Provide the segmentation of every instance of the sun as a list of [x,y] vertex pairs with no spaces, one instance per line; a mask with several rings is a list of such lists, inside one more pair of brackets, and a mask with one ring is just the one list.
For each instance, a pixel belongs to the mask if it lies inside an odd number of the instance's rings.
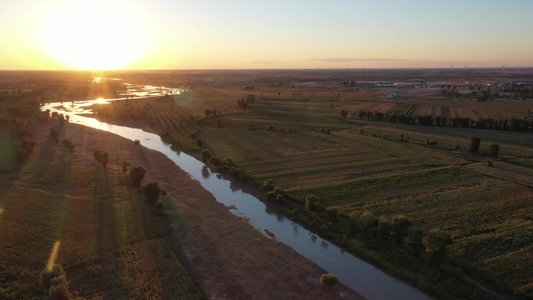
[[57,60],[69,68],[84,70],[105,70],[126,68],[142,56],[145,43],[142,27],[131,12],[126,5],[120,6],[108,2],[90,1],[70,1],[65,4],[52,9],[48,15],[44,27],[44,45],[49,53]]

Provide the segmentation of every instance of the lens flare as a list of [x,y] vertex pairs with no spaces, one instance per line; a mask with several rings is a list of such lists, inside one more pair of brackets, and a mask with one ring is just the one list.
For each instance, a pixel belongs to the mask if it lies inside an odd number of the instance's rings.
[[54,245],[51,252],[50,257],[47,263],[47,267],[48,271],[52,271],[54,265],[56,260],[59,249],[60,244],[61,244],[60,240],[57,240],[54,244]]

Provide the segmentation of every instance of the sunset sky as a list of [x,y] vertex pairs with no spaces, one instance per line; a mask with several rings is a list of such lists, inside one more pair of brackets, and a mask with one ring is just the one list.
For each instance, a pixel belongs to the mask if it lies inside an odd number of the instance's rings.
[[345,68],[450,67],[533,66],[533,39],[531,32],[533,25],[533,1],[525,0],[504,1],[478,0],[462,1],[404,0],[375,1],[337,0],[283,0],[241,1],[215,0],[211,1],[149,0],[17,0],[0,0],[0,69],[183,69],[274,68]]

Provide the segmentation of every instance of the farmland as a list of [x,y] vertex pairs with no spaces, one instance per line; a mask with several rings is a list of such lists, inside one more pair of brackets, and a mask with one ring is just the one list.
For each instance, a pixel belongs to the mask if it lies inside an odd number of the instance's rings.
[[[189,73],[184,71],[144,74],[131,73],[111,74],[133,83],[149,83],[188,89],[183,94],[126,101],[93,107],[98,119],[158,133],[176,148],[200,157],[201,150],[207,150],[221,161],[231,161],[233,170],[223,176],[247,182],[237,184],[284,211],[286,216],[390,273],[440,298],[470,298],[489,299],[511,296],[530,299],[533,295],[531,255],[533,175],[531,162],[533,139],[528,131],[479,128],[475,126],[439,126],[436,121],[422,127],[417,118],[413,123],[389,122],[384,116],[425,116],[460,119],[501,118],[527,120],[532,99],[518,100],[506,97],[483,103],[464,97],[447,97],[438,87],[397,89],[395,98],[389,98],[391,88],[379,88],[367,83],[348,88],[342,81],[353,76],[367,77],[375,81],[390,76],[415,76],[435,81],[440,76],[459,82],[462,74],[438,74],[365,71],[250,71]],[[312,297],[326,297],[311,281],[273,281],[280,272],[291,272],[296,278],[305,273],[320,275],[307,261],[279,245],[269,244],[244,222],[231,219],[227,209],[215,207],[187,176],[169,170],[167,165],[128,143],[115,144],[94,133],[68,125],[60,134],[77,144],[74,153],[59,149],[48,136],[49,125],[34,125],[37,144],[27,163],[14,169],[10,164],[17,156],[12,147],[3,147],[1,166],[7,170],[0,185],[0,220],[2,245],[2,276],[6,283],[0,290],[7,297],[40,294],[35,282],[55,241],[62,241],[57,262],[63,265],[72,290],[85,297],[102,296],[134,297],[138,295],[193,298],[201,295],[194,279],[203,291],[242,298],[271,290],[267,285],[276,283],[275,298],[295,289]],[[147,166],[151,175],[180,197],[167,197],[162,208],[147,207],[138,191],[128,188],[119,167],[122,155]],[[453,243],[446,245],[446,257],[436,265],[430,252],[416,250],[416,233],[426,242],[435,229],[448,233]],[[112,153],[110,168],[105,172],[91,157],[100,146]],[[410,220],[409,236],[398,242],[393,224],[400,216]],[[480,82],[499,82],[510,78],[489,72],[469,75]],[[471,135],[481,139],[478,153],[468,151]],[[25,112],[1,106],[0,117],[7,124],[8,110],[23,116]],[[177,236],[168,239],[169,222],[179,227]],[[18,147],[24,147],[29,135],[22,131]],[[266,259],[261,249],[266,247],[277,256]],[[4,144],[11,140],[6,126],[1,137]],[[265,195],[264,182],[270,182],[274,190]],[[221,250],[229,243],[237,255]],[[233,285],[220,285],[224,278],[232,278]],[[265,271],[258,278],[251,276],[257,268]],[[493,144],[498,144],[499,154],[492,155]],[[370,116],[383,115],[384,120],[377,120]],[[101,140],[97,147],[91,139]],[[90,278],[101,277],[105,283]]]
[[[451,100],[432,94],[410,90],[409,97],[401,95],[392,100],[381,98],[383,92],[373,88],[349,91],[340,86],[336,90],[294,87],[288,84],[281,87],[263,86],[256,81],[254,91],[245,91],[239,83],[218,89],[215,85],[194,88],[188,96],[188,107],[200,117],[198,138],[206,149],[221,159],[231,158],[238,169],[250,175],[258,186],[270,179],[289,201],[280,205],[287,208],[287,214],[361,255],[399,275],[442,297],[459,297],[465,295],[460,278],[438,279],[428,284],[427,273],[417,274],[418,262],[411,262],[415,267],[394,267],[399,257],[386,254],[387,251],[408,250],[377,246],[364,235],[349,236],[348,216],[369,211],[381,220],[389,220],[398,215],[404,215],[425,232],[438,228],[449,233],[454,243],[448,246],[447,263],[461,270],[463,274],[499,291],[521,297],[532,297],[531,262],[533,227],[531,223],[533,176],[531,160],[533,139],[529,133],[388,123],[360,119],[357,113],[362,110],[385,114],[442,116],[450,118],[524,118],[532,102],[495,101],[486,103],[467,100]],[[332,220],[323,213],[310,212],[304,207],[307,195],[316,195],[324,209],[337,211],[340,219]],[[471,135],[481,136],[480,154],[468,152],[468,140]],[[236,101],[253,93],[256,99],[243,110],[237,109]],[[500,147],[499,158],[488,155],[490,146],[496,142]],[[207,117],[201,113],[206,109],[216,109],[223,112],[221,116]],[[346,120],[339,115],[343,109],[355,114],[353,120]],[[486,166],[485,160],[493,160],[493,167]],[[439,142],[433,146],[427,146],[427,140]],[[408,137],[408,142],[400,142],[401,136]]]

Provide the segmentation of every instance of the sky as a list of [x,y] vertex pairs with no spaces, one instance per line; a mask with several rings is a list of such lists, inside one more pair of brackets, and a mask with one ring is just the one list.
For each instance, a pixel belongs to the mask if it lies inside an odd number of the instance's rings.
[[344,68],[502,67],[533,66],[533,17],[533,1],[527,0],[496,1],[492,0],[378,0],[374,1],[342,0],[197,0],[0,0],[0,70],[31,69],[235,69]]

